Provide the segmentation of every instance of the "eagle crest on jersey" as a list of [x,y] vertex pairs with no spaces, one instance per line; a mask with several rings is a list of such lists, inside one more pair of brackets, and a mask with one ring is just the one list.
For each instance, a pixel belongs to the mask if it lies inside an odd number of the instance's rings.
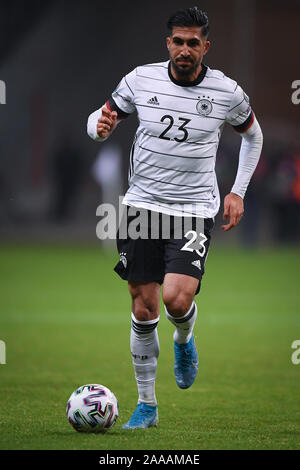
[[129,188],[123,200],[124,204],[174,215],[181,215],[184,209],[185,215],[209,218],[214,217],[219,209],[220,199],[215,170],[216,156],[219,142],[225,122],[231,124],[238,132],[242,132],[250,126],[254,119],[252,111],[242,89],[236,82],[217,70],[213,70],[203,64],[201,73],[194,82],[178,82],[171,74],[170,61],[139,66],[123,78],[108,102],[109,108],[116,110],[120,119],[137,111],[139,124],[131,149],[129,175]]
[[202,99],[197,103],[196,107],[197,111],[203,116],[205,116],[209,115],[212,111],[213,107],[211,101],[210,101],[207,99]]

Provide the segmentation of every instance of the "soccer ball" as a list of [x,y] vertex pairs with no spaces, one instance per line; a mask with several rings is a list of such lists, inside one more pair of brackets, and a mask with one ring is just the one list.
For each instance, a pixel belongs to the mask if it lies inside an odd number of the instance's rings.
[[118,402],[114,394],[105,386],[98,384],[87,384],[78,388],[73,392],[68,401],[66,410],[67,416],[69,421],[76,431],[88,433],[104,433],[114,425],[119,415]]

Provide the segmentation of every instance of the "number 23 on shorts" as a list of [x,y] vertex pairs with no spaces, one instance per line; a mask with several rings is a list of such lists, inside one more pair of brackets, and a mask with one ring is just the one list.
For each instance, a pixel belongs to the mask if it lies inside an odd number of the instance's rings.
[[192,230],[189,230],[189,231],[185,233],[184,237],[188,239],[188,242],[180,249],[183,251],[196,252],[200,257],[204,256],[206,251],[205,242],[207,241],[207,237],[202,233],[200,231],[199,236],[200,240],[198,239],[198,235],[196,231]]

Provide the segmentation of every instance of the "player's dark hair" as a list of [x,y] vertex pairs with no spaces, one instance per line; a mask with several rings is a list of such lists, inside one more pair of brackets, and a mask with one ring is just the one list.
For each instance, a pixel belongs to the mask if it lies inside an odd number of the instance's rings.
[[207,14],[196,6],[182,10],[180,10],[171,15],[167,23],[167,26],[170,31],[172,31],[174,27],[183,26],[183,27],[196,26],[202,28],[202,35],[207,38],[209,31],[209,22]]

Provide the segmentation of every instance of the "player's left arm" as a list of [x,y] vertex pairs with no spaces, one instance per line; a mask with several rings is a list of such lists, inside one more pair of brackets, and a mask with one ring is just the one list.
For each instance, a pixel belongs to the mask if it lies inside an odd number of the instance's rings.
[[[249,183],[258,163],[261,153],[263,142],[263,135],[259,124],[249,104],[249,99],[239,87],[238,91],[240,96],[242,91],[245,100],[241,102],[234,108],[234,115],[231,114],[230,119],[231,123],[236,131],[240,133],[242,140],[239,155],[239,162],[238,169],[235,181],[230,193],[225,196],[224,203],[223,221],[227,221],[229,217],[229,223],[222,226],[223,231],[228,231],[239,223],[244,213],[244,205],[243,200]],[[243,122],[240,121],[247,116]]]

